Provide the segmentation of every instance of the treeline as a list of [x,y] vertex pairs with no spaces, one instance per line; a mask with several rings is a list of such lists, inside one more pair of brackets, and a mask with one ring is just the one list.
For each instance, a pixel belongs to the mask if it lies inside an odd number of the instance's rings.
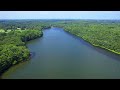
[[[39,21],[39,23],[34,21],[29,21],[29,24],[28,21],[4,21],[2,22],[1,20],[0,24],[0,26],[1,24],[0,29],[2,29],[2,32],[0,32],[0,74],[1,74],[7,69],[11,66],[24,61],[29,60],[30,55],[30,51],[28,50],[26,46],[26,42],[31,40],[42,36],[43,35],[42,30],[43,28],[47,28],[51,26],[47,24],[46,23],[46,27],[45,24],[41,24]],[[24,26],[25,26],[25,28],[21,28]],[[17,28],[20,28],[19,31]],[[12,26],[16,27],[14,28]],[[12,27],[13,28],[9,28],[11,27]],[[40,27],[39,25],[40,23]],[[21,24],[18,24],[19,23]]]
[[108,50],[118,54],[120,54],[120,21],[106,21],[108,20],[104,21],[106,20],[102,21],[100,20],[96,21],[94,20],[88,21],[86,20],[85,22],[84,20],[82,21],[77,20],[79,21],[75,21],[67,22],[65,21],[54,24],[54,26],[56,26],[63,27],[65,31],[69,32],[77,36],[82,38],[92,44],[92,45],[107,49]]
[[49,28],[50,26],[50,25],[49,21],[46,21],[42,20],[44,21],[38,20],[1,20],[0,23],[0,29],[3,29],[7,31],[8,30],[14,30],[19,29],[24,30],[28,29],[35,30],[33,29],[40,30],[44,28]]

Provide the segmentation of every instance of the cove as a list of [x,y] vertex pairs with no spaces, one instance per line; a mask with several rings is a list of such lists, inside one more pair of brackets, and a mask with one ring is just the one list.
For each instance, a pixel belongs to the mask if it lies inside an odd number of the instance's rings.
[[29,61],[24,62],[12,67],[2,75],[1,79],[107,79],[111,78],[116,79],[120,78],[120,56],[100,48],[96,47],[93,46],[86,42],[82,39],[75,36],[64,31],[62,28],[52,27],[53,28],[43,30],[43,37],[28,42],[27,46],[29,49],[33,54],[31,60]]

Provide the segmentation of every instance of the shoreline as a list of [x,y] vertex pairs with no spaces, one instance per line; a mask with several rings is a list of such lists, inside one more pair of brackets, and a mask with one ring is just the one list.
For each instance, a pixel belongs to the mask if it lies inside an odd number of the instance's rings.
[[[16,62],[16,63],[9,66],[4,69],[5,70],[0,71],[0,79],[2,79],[2,77],[3,73],[4,73],[12,67],[21,63],[28,61],[32,58],[32,52],[29,51],[29,55],[27,59],[25,60],[19,61],[21,62]],[[25,43],[25,47],[29,50],[27,46],[26,47],[27,42],[31,41],[32,40],[36,40],[34,39],[41,38],[43,35],[43,30],[42,33],[40,36],[30,40],[26,42]]]
[[93,44],[90,42],[79,36],[80,35],[72,34],[71,32],[67,31],[63,28],[64,30],[65,31],[69,33],[82,39],[87,42],[93,46],[98,47],[111,52],[115,54],[120,55],[120,52],[117,52],[113,50],[109,49],[105,47],[94,44]]
[[11,65],[3,70],[3,71],[0,72],[0,79],[2,79],[2,77],[3,73],[4,73],[12,67],[21,63],[28,61],[33,57],[34,57],[34,55],[32,51],[31,53],[26,44],[30,41],[40,38],[43,36],[43,30],[47,28],[48,30],[48,28],[52,28],[51,27],[47,27],[45,28],[43,28],[41,32],[42,32],[41,35],[35,38],[31,39],[26,42],[25,41],[25,46],[29,51],[29,55],[27,59],[25,60],[23,60],[14,64],[15,65]]
[[94,44],[93,44],[90,42],[86,40],[78,35],[74,34],[69,31],[65,30],[64,27],[60,26],[62,27],[58,26],[53,26],[56,27],[61,28],[66,32],[75,36],[77,36],[77,37],[82,39],[87,42],[93,46],[98,47],[111,52],[115,54],[120,55],[120,52],[117,52],[113,50],[109,49],[105,47]]

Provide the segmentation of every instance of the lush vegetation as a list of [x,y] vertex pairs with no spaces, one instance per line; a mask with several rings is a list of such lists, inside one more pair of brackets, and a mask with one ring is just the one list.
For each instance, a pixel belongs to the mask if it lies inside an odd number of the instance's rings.
[[66,21],[63,21],[59,23],[54,24],[54,26],[56,26],[63,27],[65,31],[69,32],[77,36],[82,38],[92,44],[92,45],[107,49],[108,50],[113,52],[117,54],[120,54],[120,22],[118,21],[100,21],[93,20],[89,21],[68,21],[70,22]]
[[50,25],[49,21],[43,20],[44,21],[40,20],[1,20],[0,23],[0,29],[3,29],[7,31],[8,30],[14,30],[19,29],[23,30],[30,29],[40,30],[44,28],[49,28],[50,26]]
[[14,21],[1,21],[0,24],[0,74],[10,67],[11,66],[24,61],[29,60],[30,55],[30,51],[28,50],[26,46],[26,42],[31,40],[42,36],[43,35],[42,30],[43,28],[47,28],[51,26],[47,24],[46,25],[42,22],[30,21],[21,21],[17,20],[19,21],[14,20],[16,21],[12,20]]
[[27,48],[26,46],[26,42],[33,39],[40,37],[43,35],[42,30],[44,28],[48,28],[52,26],[55,26],[64,28],[64,30],[73,34],[77,36],[82,38],[90,43],[95,46],[101,47],[118,54],[120,54],[120,21],[101,21],[89,20],[91,21],[85,20],[52,20],[54,21],[50,20],[1,20],[0,23],[0,74],[11,66],[20,62],[24,61],[29,60],[30,52]]

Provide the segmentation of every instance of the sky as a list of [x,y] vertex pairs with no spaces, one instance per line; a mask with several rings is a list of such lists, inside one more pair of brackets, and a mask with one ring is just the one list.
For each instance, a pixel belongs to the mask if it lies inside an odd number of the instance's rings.
[[120,11],[0,11],[0,19],[119,19],[120,21]]

